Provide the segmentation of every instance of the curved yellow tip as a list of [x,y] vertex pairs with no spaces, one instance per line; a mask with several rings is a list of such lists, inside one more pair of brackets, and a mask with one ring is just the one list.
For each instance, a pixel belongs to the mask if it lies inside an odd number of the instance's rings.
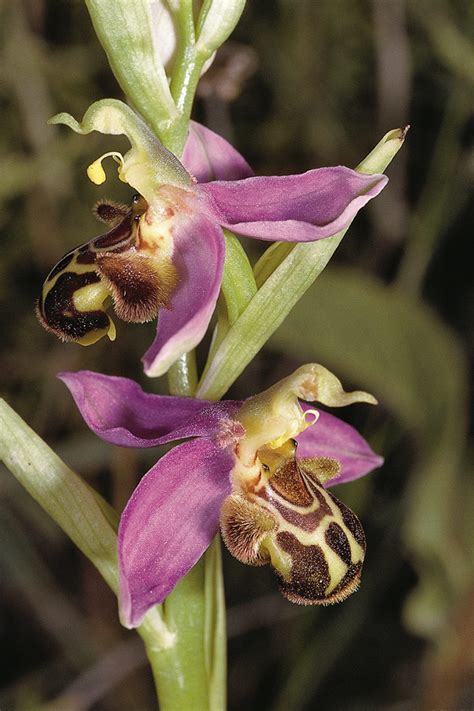
[[101,164],[101,159],[98,159],[88,166],[87,170],[87,174],[89,178],[94,184],[99,185],[103,184],[106,180],[106,175],[104,170]]
[[124,177],[123,170],[124,160],[122,154],[116,151],[111,151],[104,154],[87,167],[87,174],[89,178],[94,184],[99,185],[103,184],[106,180],[106,174],[102,166],[102,161],[107,157],[111,156],[119,165],[118,171],[120,180],[123,182],[127,182]]

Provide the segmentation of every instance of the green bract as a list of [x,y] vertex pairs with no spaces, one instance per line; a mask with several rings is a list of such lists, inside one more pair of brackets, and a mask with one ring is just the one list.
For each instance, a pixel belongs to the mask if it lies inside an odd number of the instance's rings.
[[84,554],[93,562],[112,589],[116,592],[118,587],[117,568],[116,535],[115,531],[118,521],[118,517],[105,501],[64,463],[48,446],[20,417],[4,400],[0,400],[0,457],[20,483],[69,536]]
[[174,120],[178,119],[178,112],[170,90],[160,49],[160,43],[155,31],[156,19],[152,11],[154,5],[163,5],[163,3],[154,3],[137,0],[85,0],[96,32],[119,84],[136,109],[145,117],[157,135]]
[[199,18],[197,28],[197,38],[196,49],[208,57],[224,43],[235,27],[243,11],[245,4],[245,0],[207,0],[203,5]]

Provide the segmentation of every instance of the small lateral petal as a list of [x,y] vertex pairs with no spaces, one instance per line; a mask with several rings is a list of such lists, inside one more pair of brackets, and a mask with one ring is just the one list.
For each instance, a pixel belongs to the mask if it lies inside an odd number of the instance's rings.
[[222,137],[199,123],[191,121],[187,140],[182,157],[182,165],[196,178],[199,183],[205,183],[215,180],[239,180],[253,175],[253,171],[246,161],[236,149]]
[[[328,481],[325,486],[332,486],[348,482],[359,478],[379,467],[383,464],[383,458],[373,452],[366,440],[351,426],[330,414],[320,411],[318,420],[297,437],[298,445],[297,456],[301,458],[306,457],[330,457],[338,461],[342,466],[340,474]],[[304,410],[310,409],[306,404],[301,404]]]
[[161,310],[158,320],[157,336],[143,358],[146,374],[152,378],[164,374],[180,356],[194,348],[201,341],[208,327],[219,294],[225,255],[225,243],[223,233],[219,226],[205,217],[197,215],[190,219],[182,219],[174,231],[174,245],[173,262],[178,274],[178,284],[171,297],[170,308]]
[[229,473],[234,461],[231,455],[208,440],[195,440],[175,447],[162,458],[143,478],[135,490],[122,515],[119,530],[120,607],[122,623],[127,627],[135,627],[139,625],[147,611],[154,605],[163,601],[180,579],[191,569],[207,548],[218,530],[220,509],[224,500],[230,493]]
[[311,170],[299,175],[263,177],[252,177],[242,180],[210,182],[198,187],[209,197],[215,211],[216,219],[225,227],[238,234],[263,240],[304,242],[318,240],[335,234],[346,227],[362,207],[382,190],[388,180],[385,175],[365,175],[342,166]]

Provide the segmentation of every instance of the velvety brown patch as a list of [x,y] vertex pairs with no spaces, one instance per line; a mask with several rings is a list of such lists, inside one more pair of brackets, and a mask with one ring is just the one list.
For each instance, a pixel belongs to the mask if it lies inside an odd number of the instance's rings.
[[262,539],[270,532],[276,529],[277,525],[272,515],[261,507],[239,495],[235,494],[230,496],[225,500],[220,513],[220,523],[223,539],[230,552],[241,562],[253,565],[266,565],[270,560],[269,553],[259,550]]
[[324,594],[330,582],[330,572],[323,551],[319,545],[302,545],[292,533],[280,531],[277,535],[277,542],[285,552],[291,556],[292,564],[290,578],[286,580],[280,576],[282,594],[290,600],[302,604],[327,604],[328,600]]
[[120,221],[131,213],[131,208],[125,204],[124,204],[109,200],[100,200],[93,206],[93,212],[96,218],[101,221],[108,224],[115,224],[116,222]]
[[351,566],[351,550],[349,542],[345,533],[339,524],[335,522],[331,522],[325,533],[325,540],[328,545],[341,559],[347,566]]
[[358,544],[362,547],[365,552],[366,549],[366,540],[364,531],[361,523],[355,513],[342,502],[329,492],[327,492],[338,507],[341,512],[343,521],[356,540]]
[[294,458],[288,460],[274,472],[269,481],[269,486],[284,499],[295,505],[303,507],[311,505],[313,498],[305,484],[296,461]]
[[155,319],[160,308],[169,306],[170,295],[177,282],[176,271],[172,265],[167,266],[161,265],[159,270],[153,260],[134,252],[128,252],[123,254],[106,254],[97,257],[97,264],[100,275],[105,280],[111,291],[114,301],[115,311],[123,321],[141,323]]

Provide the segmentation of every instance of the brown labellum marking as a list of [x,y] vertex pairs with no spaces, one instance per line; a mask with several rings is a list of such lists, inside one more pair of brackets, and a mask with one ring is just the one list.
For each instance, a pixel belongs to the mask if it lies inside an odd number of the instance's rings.
[[302,604],[326,604],[328,600],[325,592],[330,583],[330,573],[324,553],[319,545],[304,545],[291,533],[285,531],[277,533],[277,542],[285,552],[291,556],[292,562],[291,572],[288,581],[280,576],[282,594],[290,600]]
[[300,512],[288,507],[281,501],[275,498],[271,500],[274,507],[284,520],[306,532],[312,532],[316,530],[326,516],[332,516],[332,512],[324,496],[324,493],[315,489],[310,503],[313,504],[315,499],[319,502],[319,506],[314,511]]
[[344,523],[352,534],[357,542],[363,549],[365,552],[366,546],[366,541],[364,531],[361,522],[353,511],[329,492],[328,493],[336,504],[341,512],[343,521]]
[[269,481],[270,488],[272,489],[284,499],[289,502],[298,506],[309,506],[313,501],[313,497],[306,486],[295,458],[287,460],[282,466],[280,466],[276,471]]
[[[112,339],[115,332],[111,321],[102,307],[87,311],[88,297],[94,299],[94,306],[98,306],[102,295],[109,288],[114,297],[118,315],[129,321],[145,321],[155,317],[160,306],[168,306],[169,294],[176,284],[176,274],[172,265],[161,270],[159,279],[155,265],[139,259],[135,252],[135,244],[140,216],[145,212],[148,206],[144,198],[136,194],[130,206],[110,201],[100,201],[94,209],[97,218],[113,226],[107,232],[72,250],[61,259],[51,271],[44,283],[41,298],[37,306],[37,315],[43,326],[62,340],[78,340],[86,345],[108,333]],[[133,257],[120,263],[112,261],[123,253],[133,251]],[[104,290],[94,288],[82,293],[83,288],[97,283],[105,280]],[[124,268],[124,274],[118,274],[119,264]],[[80,300],[76,309],[75,298]]]
[[115,310],[118,316],[125,321],[130,322],[141,323],[155,319],[160,308],[169,306],[170,295],[177,282],[176,271],[172,265],[162,265],[158,268],[153,260],[134,252],[120,254],[107,254],[97,257],[97,265],[99,273],[109,287],[113,297]]
[[333,521],[329,525],[325,533],[325,540],[328,545],[341,559],[349,567],[351,563],[351,550],[349,542],[345,533],[339,524]]
[[348,570],[340,582],[334,589],[323,604],[334,604],[342,601],[348,597],[358,589],[360,583],[362,566],[362,562],[349,565]]
[[292,533],[282,532],[277,535],[277,540],[283,550],[289,553],[292,558],[292,566],[290,575],[286,579],[279,574],[281,584],[280,590],[285,597],[294,603],[308,605],[318,604],[327,605],[342,601],[358,589],[360,581],[362,563],[350,564],[344,576],[330,594],[325,593],[331,581],[330,571],[322,548],[318,545],[302,545]]
[[39,302],[37,308],[37,314],[40,321],[46,330],[53,333],[63,341],[77,340],[94,330],[107,330],[109,326],[109,319],[105,312],[98,310],[83,312],[78,311],[74,306],[73,295],[78,289],[100,281],[99,276],[93,272],[78,274],[71,272],[63,272],[58,278],[55,284],[47,294],[43,302]]
[[[257,564],[270,563],[280,580],[282,593],[291,601],[302,604],[331,604],[342,600],[358,588],[365,549],[365,536],[361,525],[354,513],[323,488],[322,484],[335,476],[340,471],[340,465],[336,460],[326,457],[296,459],[294,443],[290,440],[277,448],[266,446],[259,448],[257,455],[260,466],[259,483],[228,498],[224,504],[221,524],[224,538],[231,552],[243,562]],[[268,516],[272,522],[271,526],[266,523]]]
[[253,565],[265,565],[271,560],[268,552],[261,547],[262,540],[277,528],[277,524],[271,513],[240,495],[235,494],[230,496],[225,500],[221,510],[220,519],[221,532],[225,543],[230,552],[241,562]]

